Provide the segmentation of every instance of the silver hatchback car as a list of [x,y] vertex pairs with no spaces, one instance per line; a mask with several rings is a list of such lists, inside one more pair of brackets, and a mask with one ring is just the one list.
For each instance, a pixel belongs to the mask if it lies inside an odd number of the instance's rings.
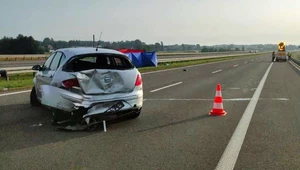
[[130,118],[135,118],[139,116],[143,105],[143,93],[142,78],[140,73],[137,68],[133,65],[126,55],[120,52],[114,50],[99,48],[67,48],[57,50],[51,54],[42,66],[36,64],[32,69],[37,71],[33,81],[34,85],[30,97],[31,106],[37,106],[42,105],[50,108],[53,114],[52,123],[73,129],[75,126],[84,129],[92,130],[96,129],[97,124],[105,120],[113,119],[122,116],[127,116]]

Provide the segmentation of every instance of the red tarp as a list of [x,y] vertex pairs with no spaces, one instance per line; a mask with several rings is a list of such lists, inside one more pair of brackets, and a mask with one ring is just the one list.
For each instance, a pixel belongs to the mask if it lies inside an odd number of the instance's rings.
[[121,50],[117,50],[123,53],[132,53],[145,52],[145,50],[129,49],[119,49]]

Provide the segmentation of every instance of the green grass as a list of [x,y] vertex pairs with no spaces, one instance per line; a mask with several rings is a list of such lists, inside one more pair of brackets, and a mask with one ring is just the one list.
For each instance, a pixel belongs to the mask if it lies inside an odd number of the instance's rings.
[[292,55],[293,58],[300,60],[300,52],[293,52]]
[[[179,61],[164,63],[159,63],[157,67],[149,67],[139,68],[139,71],[143,73],[145,72],[162,70],[166,69],[177,68],[187,66],[209,63],[221,61],[234,59],[238,58],[253,57],[262,54],[250,54],[252,55],[239,56],[235,56],[219,58],[204,59],[185,61]],[[5,79],[0,79],[0,92],[5,88],[10,91],[12,90],[29,89],[33,86],[33,73],[21,73],[23,74],[18,74],[10,75],[9,77],[9,81],[3,80]]]
[[32,87],[33,83],[33,73],[21,73],[23,74],[18,74],[10,75],[9,77],[9,81],[7,81],[4,79],[0,79],[0,91],[1,91],[6,88],[9,90],[23,89],[27,89],[31,87]]

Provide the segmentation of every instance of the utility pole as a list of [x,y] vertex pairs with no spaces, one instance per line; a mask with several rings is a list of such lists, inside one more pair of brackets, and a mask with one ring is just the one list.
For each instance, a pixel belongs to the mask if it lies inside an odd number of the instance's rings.
[[93,35],[93,47],[94,49],[95,39],[95,35]]

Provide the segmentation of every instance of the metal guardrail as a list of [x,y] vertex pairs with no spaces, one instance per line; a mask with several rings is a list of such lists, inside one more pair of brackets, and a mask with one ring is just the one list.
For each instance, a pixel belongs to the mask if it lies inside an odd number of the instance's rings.
[[296,54],[296,57],[299,57],[300,51],[295,51],[291,53],[292,55],[290,58],[290,59],[293,63],[298,64],[296,65],[300,67],[300,60],[296,59],[295,56]]
[[300,66],[300,60],[295,59],[294,57],[291,57],[291,60],[299,66]]
[[231,54],[223,55],[209,56],[193,57],[188,57],[176,58],[162,59],[158,59],[158,63],[164,63],[180,61],[186,61],[199,60],[204,59],[221,58],[235,56],[246,56],[250,55],[248,56],[259,54],[263,54],[267,52],[262,52],[260,53],[254,53],[238,54]]
[[[235,56],[249,56],[257,54],[263,54],[267,52],[262,52],[260,53],[255,53],[237,54],[232,54],[212,56],[191,57],[176,58],[162,59],[158,59],[158,63],[167,63],[172,62],[189,61],[198,60],[216,58],[221,58]],[[32,66],[28,66],[30,67],[14,67],[0,68],[0,77],[4,78],[7,80],[9,80],[9,75],[21,73],[27,73],[32,72],[34,76],[34,74],[38,71],[32,70]]]
[[[242,51],[229,51],[227,52],[189,52],[183,53],[185,52],[177,53],[161,52],[157,53],[157,56],[190,56],[205,55],[203,56],[212,55],[225,55],[232,54],[230,55],[241,54],[245,54],[250,52]],[[44,60],[48,58],[50,54],[17,54],[13,55],[0,55],[0,61],[17,61],[34,60]]]
[[32,67],[10,67],[8,68],[4,68],[0,69],[0,78],[2,78],[6,80],[7,82],[9,79],[9,75],[21,73],[33,73],[34,76],[37,71],[33,70],[32,71]]

